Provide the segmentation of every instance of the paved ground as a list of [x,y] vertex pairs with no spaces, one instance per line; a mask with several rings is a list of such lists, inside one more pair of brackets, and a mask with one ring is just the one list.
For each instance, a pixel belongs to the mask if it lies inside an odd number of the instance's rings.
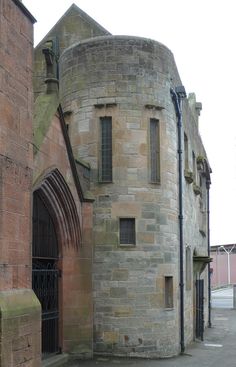
[[98,357],[91,361],[81,361],[72,363],[66,366],[69,367],[116,367],[120,366],[125,367],[236,367],[236,310],[228,309],[218,309],[212,309],[212,328],[208,328],[206,329],[203,342],[194,342],[191,346],[186,349],[185,355],[184,355],[169,359],[159,360],[122,359],[113,357],[112,358]]
[[233,288],[231,287],[227,288],[224,288],[212,291],[212,307],[215,308],[232,308],[233,306]]

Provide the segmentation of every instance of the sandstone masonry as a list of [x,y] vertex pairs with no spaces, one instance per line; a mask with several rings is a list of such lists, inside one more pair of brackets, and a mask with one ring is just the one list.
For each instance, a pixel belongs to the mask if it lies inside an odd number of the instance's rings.
[[0,133],[0,205],[1,209],[0,218],[0,349],[0,366],[5,367],[12,367],[26,365],[37,366],[41,365],[40,340],[40,305],[31,288],[31,199],[32,177],[32,64],[33,38],[33,27],[34,19],[20,1],[2,0],[0,4],[0,114],[1,118]]
[[[93,274],[94,296],[94,347],[96,353],[149,357],[165,357],[177,354],[180,350],[179,321],[179,251],[178,202],[178,168],[176,116],[169,89],[182,84],[172,54],[163,44],[147,39],[122,36],[102,36],[80,42],[63,51],[60,60],[60,72],[61,98],[64,110],[72,113],[69,124],[69,132],[74,154],[89,163],[91,168],[91,190],[96,198],[94,206],[94,251]],[[194,307],[195,281],[201,274],[194,267],[193,258],[198,255],[207,256],[206,209],[206,183],[196,164],[207,159],[198,131],[198,105],[192,94],[184,103],[183,111],[185,148],[184,212],[184,249],[190,251],[190,258],[185,260],[186,278],[191,277],[189,286],[186,290],[185,323],[186,343],[190,342],[195,334]],[[103,157],[101,153],[101,122],[103,118],[112,120],[112,179],[108,182],[102,182],[100,174]],[[157,121],[159,130],[159,179],[154,182],[150,179],[152,166],[150,155],[151,120]],[[122,218],[131,218],[135,223],[135,242],[132,247],[121,244],[121,226]]]

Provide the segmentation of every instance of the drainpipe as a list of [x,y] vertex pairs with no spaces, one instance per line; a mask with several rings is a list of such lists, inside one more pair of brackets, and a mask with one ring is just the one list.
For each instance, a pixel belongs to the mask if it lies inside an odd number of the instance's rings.
[[180,337],[181,353],[183,354],[185,350],[184,333],[184,280],[183,257],[183,252],[184,248],[183,241],[183,161],[182,154],[183,156],[182,143],[182,101],[186,96],[185,88],[182,85],[173,89],[171,87],[170,91],[172,99],[175,109],[177,118],[178,138],[178,162],[179,196],[179,245],[180,257],[179,264],[179,268],[180,284],[179,282],[180,290]]
[[[209,258],[210,256],[210,183],[211,185],[210,177],[206,179],[207,198],[207,235],[208,253]],[[212,327],[211,318],[211,280],[210,263],[208,263],[208,327],[210,328]]]

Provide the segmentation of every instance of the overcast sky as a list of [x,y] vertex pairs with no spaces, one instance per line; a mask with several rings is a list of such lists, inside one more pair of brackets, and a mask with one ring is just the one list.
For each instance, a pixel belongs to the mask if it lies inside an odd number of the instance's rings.
[[[236,126],[235,122],[236,90],[236,74],[235,69],[236,61],[235,38],[236,32],[235,9],[235,0],[147,0],[143,1],[127,0],[74,0],[74,3],[114,35],[122,34],[146,37],[156,40],[166,45],[173,52],[182,81],[187,93],[195,92],[198,102],[202,102],[203,108],[200,119],[200,131],[213,172],[212,176],[211,197],[211,245],[236,243],[236,225],[234,215],[236,207]],[[35,27],[35,45],[39,42],[72,4],[73,0],[23,0],[24,4],[37,20]]]

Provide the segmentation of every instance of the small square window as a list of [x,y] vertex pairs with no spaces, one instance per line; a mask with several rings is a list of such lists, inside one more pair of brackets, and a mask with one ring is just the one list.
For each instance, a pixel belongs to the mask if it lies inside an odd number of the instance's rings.
[[135,219],[133,218],[120,218],[120,244],[123,245],[135,245]]

